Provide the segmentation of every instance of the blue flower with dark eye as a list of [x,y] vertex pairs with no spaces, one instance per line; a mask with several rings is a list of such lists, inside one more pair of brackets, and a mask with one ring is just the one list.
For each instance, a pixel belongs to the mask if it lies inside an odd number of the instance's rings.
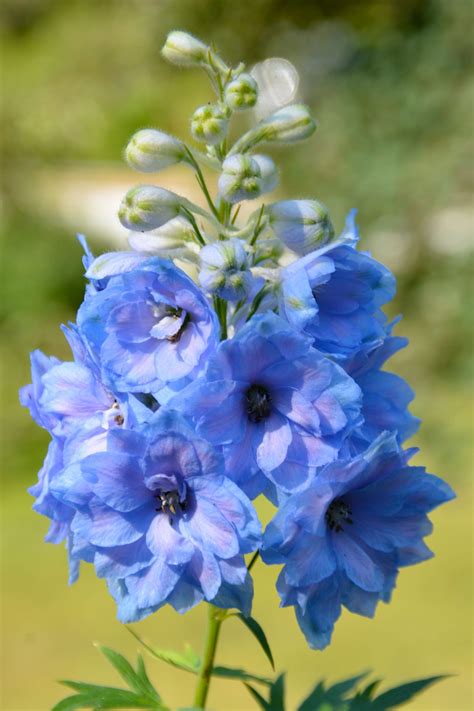
[[421,562],[433,555],[422,539],[431,533],[432,527],[426,513],[455,496],[451,488],[440,479],[425,472],[424,468],[407,466],[409,452],[400,451],[394,435],[384,432],[367,451],[351,460],[335,462],[324,468],[305,490],[290,497],[280,509],[265,531],[262,553],[265,563],[284,563],[277,585],[283,605],[295,605],[298,622],[310,645],[321,650],[329,643],[334,624],[340,614],[342,605],[353,612],[372,617],[379,600],[389,602],[399,568]]
[[265,490],[270,483],[287,492],[295,491],[306,484],[320,466],[335,460],[346,436],[358,422],[361,396],[358,386],[341,368],[312,348],[309,338],[299,334],[274,313],[254,317],[233,339],[221,343],[209,361],[204,374],[170,400],[170,406],[183,412],[194,421],[198,433],[223,450],[228,475],[253,497]]
[[[385,363],[393,354],[408,344],[407,339],[388,335],[382,345],[370,351],[360,351],[351,359],[344,363],[344,368],[361,388],[363,395],[362,413],[364,422],[350,436],[350,444],[354,453],[361,452],[384,431],[394,432],[400,444],[413,435],[419,427],[420,420],[408,411],[408,407],[414,396],[414,392],[403,378],[393,373],[381,370]],[[387,330],[391,331],[393,324]]]
[[148,424],[133,430],[120,429],[110,430],[106,451],[93,454],[63,472],[54,482],[54,492],[60,501],[77,509],[70,527],[74,538],[72,556],[93,558],[98,576],[105,578],[118,604],[120,620],[128,622],[138,620],[167,603],[183,613],[204,599],[224,606],[237,605],[248,614],[253,591],[242,554],[256,550],[260,541],[260,525],[252,505],[240,489],[223,475],[223,458],[206,442],[198,437],[178,413],[160,410]]
[[158,258],[145,259],[134,252],[100,256],[90,267],[86,275],[94,279],[107,280],[103,290],[87,297],[78,312],[78,327],[92,354],[100,365],[102,378],[106,385],[118,391],[156,394],[164,385],[195,374],[201,370],[209,355],[215,348],[217,336],[217,319],[204,296],[188,276],[169,261]]
[[395,295],[395,280],[389,270],[375,260],[367,253],[357,251],[354,247],[358,237],[355,221],[355,210],[348,217],[345,231],[337,241],[311,253],[283,269],[280,303],[280,314],[296,327],[302,329],[314,339],[314,348],[342,360],[354,356],[360,349],[372,349],[384,340],[386,319],[380,308]]

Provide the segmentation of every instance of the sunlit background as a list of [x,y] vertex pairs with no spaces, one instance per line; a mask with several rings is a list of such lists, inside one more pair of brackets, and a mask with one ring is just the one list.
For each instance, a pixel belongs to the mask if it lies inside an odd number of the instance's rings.
[[[349,208],[358,206],[363,245],[395,272],[400,287],[390,314],[405,313],[397,332],[410,337],[411,347],[396,357],[394,368],[413,384],[418,394],[412,410],[425,421],[413,444],[422,447],[416,461],[449,480],[459,497],[433,516],[436,530],[430,542],[437,557],[423,566],[403,571],[391,606],[381,606],[374,621],[345,614],[338,624],[331,647],[323,653],[309,651],[290,610],[279,610],[274,585],[277,571],[257,564],[254,614],[267,631],[279,668],[288,670],[288,707],[291,711],[319,676],[334,680],[369,668],[389,682],[441,673],[454,675],[414,701],[411,708],[437,710],[471,709],[471,484],[473,472],[468,448],[472,413],[468,383],[472,310],[472,161],[473,81],[470,77],[473,21],[471,0],[22,0],[3,0],[2,40],[5,71],[2,90],[4,174],[2,307],[4,398],[1,410],[4,472],[2,537],[3,673],[3,710],[47,710],[66,693],[55,680],[65,678],[121,684],[92,644],[95,640],[133,656],[138,644],[116,620],[114,605],[103,584],[87,568],[74,588],[67,588],[65,550],[42,542],[48,523],[32,511],[26,488],[34,482],[49,439],[17,404],[17,389],[29,380],[28,352],[37,347],[63,358],[70,357],[58,325],[73,318],[83,294],[81,251],[73,234],[86,232],[96,252],[124,245],[125,234],[115,215],[122,193],[142,179],[121,162],[121,152],[132,132],[152,125],[187,139],[189,116],[197,106],[213,98],[205,77],[196,71],[181,71],[162,62],[158,51],[169,29],[183,28],[215,43],[230,62],[244,60],[251,66],[269,57],[287,58],[299,73],[298,98],[310,104],[321,125],[311,142],[271,153],[283,169],[279,195],[318,198],[327,204],[339,229]],[[141,635],[161,647],[201,646],[205,614],[203,605],[184,617],[164,610],[134,627]],[[230,620],[224,628],[218,661],[268,674],[265,659],[244,627]],[[149,672],[166,701],[174,707],[190,704],[194,679],[150,659]],[[216,711],[251,710],[254,704],[240,683],[215,681],[209,703]],[[183,167],[156,176],[159,184],[197,199],[194,177]]]

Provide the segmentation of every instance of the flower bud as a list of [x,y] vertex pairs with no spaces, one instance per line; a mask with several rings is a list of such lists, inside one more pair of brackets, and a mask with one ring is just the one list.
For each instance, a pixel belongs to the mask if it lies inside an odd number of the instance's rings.
[[252,158],[258,165],[260,169],[261,181],[261,192],[264,193],[270,192],[274,190],[278,184],[279,180],[279,174],[276,166],[272,159],[264,155],[256,155],[258,154],[252,156]]
[[242,73],[236,78],[229,82],[225,89],[225,100],[227,105],[233,110],[237,111],[252,108],[256,104],[258,96],[258,86],[255,80],[250,74]]
[[193,250],[195,246],[193,242],[195,236],[193,228],[185,218],[181,217],[177,217],[170,220],[158,229],[144,233],[131,232],[128,237],[128,241],[131,248],[139,253],[154,254],[166,258],[178,258],[189,257],[189,253],[194,254]]
[[230,156],[223,161],[222,172],[218,182],[219,193],[228,202],[235,203],[245,200],[255,199],[263,193],[273,190],[278,181],[278,172],[272,160],[266,156],[248,156],[239,154]]
[[263,120],[239,139],[231,150],[231,154],[244,152],[261,142],[281,142],[288,143],[306,139],[312,135],[316,128],[316,122],[312,117],[307,106],[300,104],[294,104],[280,109]]
[[186,159],[186,154],[183,144],[177,139],[160,130],[150,129],[143,129],[133,135],[125,150],[125,157],[129,165],[136,170],[143,172],[155,172],[182,161]]
[[120,221],[125,227],[134,231],[149,231],[160,227],[179,214],[181,207],[179,196],[165,189],[154,186],[138,186],[128,191],[123,199],[118,213]]
[[334,230],[326,207],[317,200],[287,200],[274,203],[266,209],[270,224],[275,234],[290,249],[300,255],[305,255],[329,242],[334,237]]
[[207,291],[230,301],[236,301],[250,294],[255,284],[255,280],[250,271],[248,256],[243,241],[232,237],[227,241],[216,242],[202,248],[200,254],[202,268],[199,275],[199,280],[202,287]]
[[191,130],[193,137],[197,140],[211,145],[220,143],[226,136],[228,125],[228,110],[217,104],[207,104],[197,109],[194,113],[191,119]]
[[173,31],[168,34],[165,44],[162,49],[162,55],[171,63],[181,66],[195,66],[206,62],[208,53],[208,46],[190,34],[182,31]]

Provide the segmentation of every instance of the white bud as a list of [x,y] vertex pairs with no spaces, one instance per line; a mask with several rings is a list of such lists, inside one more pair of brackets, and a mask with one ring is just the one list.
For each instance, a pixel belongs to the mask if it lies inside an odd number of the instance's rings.
[[225,101],[230,108],[237,111],[252,108],[256,104],[258,96],[258,86],[252,75],[243,73],[228,83],[225,89]]
[[300,255],[305,255],[329,242],[334,237],[334,230],[326,206],[315,200],[287,200],[271,204],[266,209],[270,224],[276,236],[290,249]]
[[134,134],[131,139],[125,150],[125,157],[129,165],[136,170],[143,172],[155,172],[182,161],[186,159],[186,153],[182,142],[166,133],[159,130],[151,129],[143,129]]
[[307,106],[300,104],[296,104],[280,109],[263,120],[239,139],[231,150],[231,154],[244,152],[261,142],[279,142],[288,143],[306,139],[312,135],[316,128],[316,122],[312,117]]
[[194,242],[194,232],[192,227],[188,221],[180,216],[169,221],[159,228],[155,230],[144,233],[130,232],[128,239],[129,244],[132,249],[140,253],[148,255],[156,255],[165,258],[175,258],[196,263],[199,261],[198,256],[199,248]]
[[217,104],[207,104],[197,109],[194,113],[191,119],[191,130],[193,137],[197,140],[211,145],[220,143],[226,136],[228,125],[228,109]]
[[260,169],[261,179],[261,190],[263,194],[274,190],[278,184],[279,180],[279,175],[277,167],[271,158],[265,155],[256,154],[251,157],[258,165]]
[[160,227],[180,214],[181,205],[179,196],[165,189],[154,186],[138,186],[128,191],[123,199],[118,213],[120,221],[125,227],[134,231],[149,231]]
[[218,181],[219,194],[227,201],[233,203],[257,198],[264,192],[273,190],[278,181],[278,172],[272,160],[266,156],[251,156],[239,154],[230,156],[224,160],[221,174]]
[[209,50],[208,46],[190,34],[182,31],[172,31],[167,37],[165,44],[162,49],[162,55],[171,63],[181,66],[195,66],[206,62]]

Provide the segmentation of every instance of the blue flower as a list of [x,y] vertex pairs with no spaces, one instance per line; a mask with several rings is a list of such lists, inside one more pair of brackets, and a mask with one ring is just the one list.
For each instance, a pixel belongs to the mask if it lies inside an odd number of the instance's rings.
[[256,550],[260,541],[260,525],[251,503],[238,487],[223,475],[223,460],[208,443],[198,437],[178,413],[160,410],[149,422],[132,430],[120,429],[110,430],[106,451],[93,454],[66,470],[54,481],[54,494],[64,503],[77,509],[70,527],[74,538],[72,556],[81,559],[85,551],[87,559],[93,558],[98,576],[105,578],[118,605],[119,617],[124,622],[137,621],[168,602],[180,612],[186,611],[204,599],[219,605],[237,605],[248,614],[253,591],[242,554]]
[[[384,431],[394,432],[400,444],[412,436],[419,428],[420,420],[408,411],[408,407],[414,396],[414,392],[403,378],[393,373],[381,370],[388,358],[408,344],[407,339],[388,335],[382,344],[369,352],[361,350],[351,359],[344,363],[344,368],[361,388],[363,395],[362,413],[364,422],[351,434],[350,441],[354,453],[360,453]],[[392,323],[387,331],[391,333]]]
[[78,313],[79,330],[100,367],[103,382],[114,391],[149,393],[156,394],[166,384],[194,375],[202,369],[210,353],[214,350],[218,331],[216,318],[204,296],[188,276],[169,261],[158,258],[145,259],[136,253],[121,253],[100,258],[100,268],[90,267],[86,276],[101,279],[108,278],[105,287],[99,292],[86,298]]
[[265,490],[270,483],[289,493],[305,485],[319,467],[335,460],[345,438],[358,421],[360,406],[360,389],[341,368],[312,348],[309,339],[299,334],[275,314],[268,313],[254,317],[233,339],[221,343],[209,361],[204,374],[170,400],[170,406],[181,411],[194,420],[198,433],[223,451],[228,475],[253,497]]
[[[72,362],[62,362],[55,358],[49,358],[40,351],[34,351],[31,355],[32,383],[20,389],[20,403],[29,408],[32,416],[52,437],[37,483],[29,489],[29,493],[35,497],[34,510],[52,520],[46,540],[57,544],[66,539],[70,543],[70,524],[75,512],[71,506],[58,500],[52,492],[52,487],[65,468],[94,452],[104,450],[109,429],[145,419],[152,414],[150,410],[137,401],[132,406],[131,399],[123,395],[114,395],[103,386],[99,379],[99,375],[75,327],[63,329],[76,359]],[[71,580],[77,576],[77,566],[72,565]]]
[[354,210],[348,217],[345,231],[337,241],[307,255],[283,270],[279,313],[297,328],[302,329],[314,339],[314,348],[342,360],[353,356],[361,349],[372,349],[384,340],[386,319],[380,307],[392,298],[395,292],[395,280],[390,271],[367,254],[356,250],[354,244],[358,238]]
[[411,565],[430,558],[432,554],[422,539],[433,529],[426,514],[439,505],[453,498],[455,494],[446,483],[419,467],[407,466],[409,454],[400,450],[394,435],[383,433],[366,452],[350,460],[336,462],[325,467],[305,490],[290,497],[278,512],[265,531],[262,556],[266,563],[284,563],[277,585],[283,605],[295,605],[298,621],[311,647],[321,649],[329,643],[334,624],[340,614],[342,605],[354,613],[372,617],[379,599],[388,602],[400,567]]

